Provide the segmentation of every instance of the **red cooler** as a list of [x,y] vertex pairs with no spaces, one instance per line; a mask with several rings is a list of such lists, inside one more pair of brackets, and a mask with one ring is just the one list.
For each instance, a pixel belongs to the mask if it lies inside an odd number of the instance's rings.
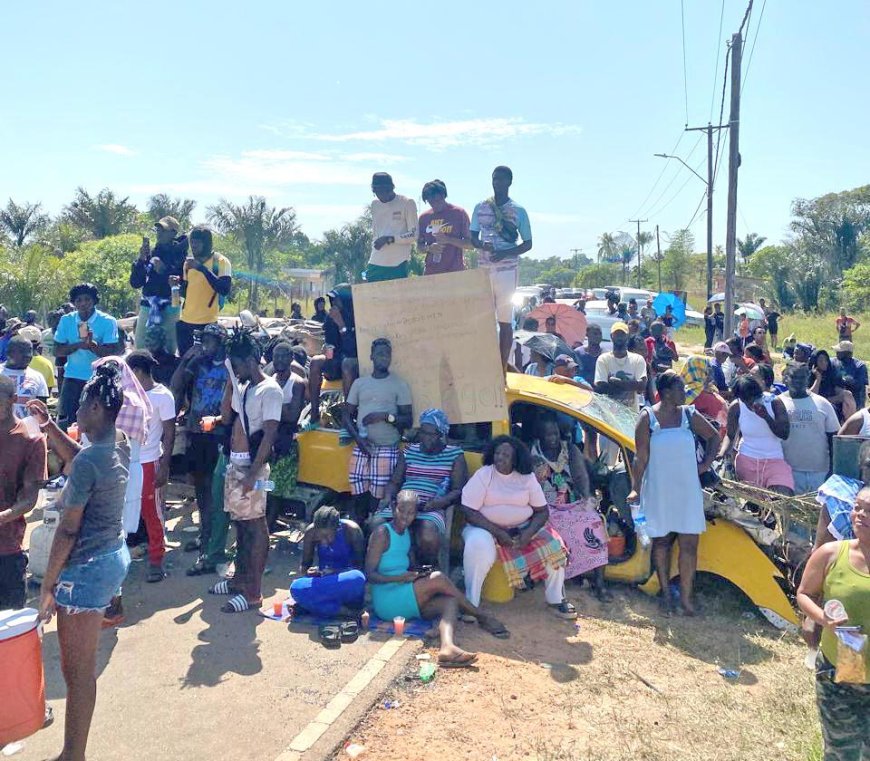
[[45,700],[44,677],[41,647],[42,627],[39,623],[37,610],[26,608],[0,612],[0,712],[0,746],[25,738],[33,734],[43,726],[45,715]]

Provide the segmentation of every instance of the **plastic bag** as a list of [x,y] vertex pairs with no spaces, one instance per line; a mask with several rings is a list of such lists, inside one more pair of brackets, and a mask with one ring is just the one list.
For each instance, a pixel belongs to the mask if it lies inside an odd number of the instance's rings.
[[834,679],[835,683],[867,684],[868,680],[866,665],[866,657],[868,636],[860,633],[860,627],[837,627],[835,631],[837,639],[837,661]]

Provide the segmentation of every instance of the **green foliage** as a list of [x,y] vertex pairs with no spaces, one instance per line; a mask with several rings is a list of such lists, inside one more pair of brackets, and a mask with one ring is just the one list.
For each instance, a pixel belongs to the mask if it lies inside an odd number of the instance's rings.
[[122,234],[84,243],[75,251],[65,256],[62,261],[62,274],[66,289],[79,282],[92,282],[99,288],[101,296],[100,309],[117,316],[138,310],[139,295],[129,284],[131,264],[138,256],[142,238],[134,234]]
[[26,202],[21,205],[17,204],[10,198],[5,208],[0,209],[0,230],[8,235],[13,245],[20,248],[30,239],[32,239],[42,231],[49,223],[49,216],[41,211],[42,207],[40,203],[31,204]]
[[767,238],[756,233],[752,232],[747,235],[745,239],[738,239],[737,244],[737,249],[744,263],[747,263],[750,259],[763,245]]
[[367,211],[354,222],[346,224],[340,228],[326,231],[316,250],[315,259],[323,265],[335,267],[335,282],[358,283],[369,259],[372,243],[371,213]]
[[581,288],[596,288],[611,284],[619,277],[621,270],[621,265],[614,263],[604,263],[585,267],[577,274],[574,281],[574,285]]
[[67,288],[62,270],[62,262],[48,246],[36,243],[8,249],[0,248],[0,302],[6,305],[12,314],[22,314],[31,308],[41,312],[54,308],[66,299]]
[[77,249],[85,240],[89,239],[89,233],[75,224],[60,217],[52,222],[41,236],[43,242],[60,255],[69,253]]
[[128,197],[119,198],[108,188],[102,189],[96,196],[92,196],[82,187],[78,187],[73,201],[63,209],[64,218],[88,233],[94,238],[99,240],[106,237],[134,231],[138,229],[138,212],[135,206],[128,202]]
[[694,250],[694,238],[690,230],[684,229],[676,232],[671,238],[670,243],[664,254],[662,264],[663,286],[668,289],[679,290],[686,290],[693,267],[691,258]]
[[191,216],[196,205],[196,201],[189,199],[171,198],[167,193],[153,194],[149,199],[147,212],[152,224],[154,224],[167,215],[173,217],[179,222],[182,231],[188,230],[191,226]]
[[551,257],[544,259],[537,259],[527,256],[520,256],[519,261],[519,284],[524,285],[532,285],[536,283],[545,283],[560,287],[567,287],[571,286],[578,272],[582,268],[591,264],[591,260],[585,255],[578,253],[569,258]]
[[852,310],[865,310],[870,309],[870,263],[860,263],[844,272],[842,288],[845,304]]

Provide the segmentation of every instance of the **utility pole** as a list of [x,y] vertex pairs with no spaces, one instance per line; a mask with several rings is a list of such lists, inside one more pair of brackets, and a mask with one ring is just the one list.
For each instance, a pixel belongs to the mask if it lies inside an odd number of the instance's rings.
[[724,332],[726,336],[731,336],[733,328],[735,264],[736,258],[736,223],[738,172],[740,164],[739,141],[742,42],[742,35],[740,30],[731,37],[731,72],[729,158],[729,180],[727,202],[726,241],[725,304]]
[[660,226],[656,225],[656,233],[657,255],[657,260],[658,290],[660,294],[662,290],[661,269],[661,258],[662,260],[660,245],[659,231],[659,227]]
[[637,286],[639,290],[642,286],[642,255],[640,239],[640,223],[648,221],[647,219],[629,219],[628,222],[637,222],[637,236],[636,240],[638,249],[637,278]]

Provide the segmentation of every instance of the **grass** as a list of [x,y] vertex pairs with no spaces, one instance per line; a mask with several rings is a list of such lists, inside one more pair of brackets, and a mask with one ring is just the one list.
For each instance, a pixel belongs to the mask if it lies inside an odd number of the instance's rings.
[[[780,345],[784,339],[793,333],[798,341],[831,351],[831,347],[838,341],[835,325],[836,313],[830,313],[818,315],[796,313],[785,314],[780,320],[778,337]],[[870,312],[851,315],[863,326],[853,336],[856,357],[862,359],[870,359]],[[705,339],[703,327],[683,327],[677,331],[676,338],[678,345],[703,345]]]

